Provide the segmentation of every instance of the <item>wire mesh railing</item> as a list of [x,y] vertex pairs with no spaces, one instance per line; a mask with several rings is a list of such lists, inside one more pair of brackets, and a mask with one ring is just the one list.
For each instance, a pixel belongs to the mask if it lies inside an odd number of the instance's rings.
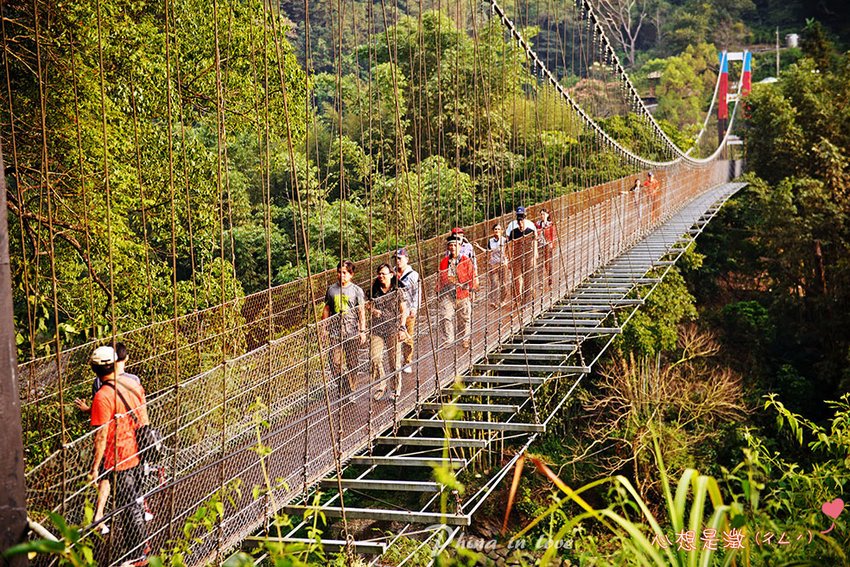
[[[478,288],[469,298],[469,331],[460,328],[449,345],[440,329],[452,324],[458,331],[456,296],[449,301],[437,293],[438,264],[445,251],[445,234],[408,247],[412,266],[422,274],[423,303],[415,321],[413,354],[409,374],[401,363],[391,364],[398,347],[385,330],[372,324],[365,338],[330,332],[341,323],[338,315],[316,322],[326,288],[336,275],[330,271],[241,299],[220,307],[121,335],[132,357],[127,369],[140,376],[148,394],[149,419],[164,434],[165,453],[155,464],[139,467],[137,479],[151,520],[140,524],[125,521],[136,504],[110,501],[103,523],[112,529],[97,547],[104,564],[120,562],[150,548],[155,551],[182,535],[184,525],[205,501],[238,479],[242,489],[231,493],[218,523],[191,546],[191,564],[214,558],[259,527],[279,505],[307,494],[309,488],[420,403],[436,394],[490,350],[639,239],[663,219],[703,191],[727,179],[726,162],[696,168],[678,165],[657,173],[660,189],[632,189],[634,177],[620,179],[529,207],[528,218],[537,219],[541,208],[548,208],[556,229],[554,242],[534,260],[514,254],[507,266],[491,263],[487,252],[477,252]],[[83,523],[85,505],[97,496],[86,476],[92,465],[94,432],[81,419],[76,430],[26,411],[30,454],[47,456],[28,463],[29,507],[35,517],[48,510],[61,510],[71,522]],[[66,401],[89,390],[88,356],[94,343],[63,353],[64,375],[71,385],[59,392],[51,380],[56,357],[22,366],[24,408],[34,408],[33,399],[61,398]],[[376,267],[389,260],[389,253],[358,262],[354,282],[368,290]],[[468,240],[483,248],[493,223],[506,224],[507,216],[464,227]],[[400,395],[374,400],[384,380],[400,382]],[[512,289],[521,271],[527,284],[523,290]],[[262,460],[256,449],[259,434],[266,451]],[[342,353],[350,359],[348,365],[333,366]],[[375,335],[387,340],[370,353]],[[271,490],[253,491],[256,486],[264,487],[270,478]],[[397,299],[392,293],[379,301],[391,303]],[[373,371],[380,364],[383,377]]]

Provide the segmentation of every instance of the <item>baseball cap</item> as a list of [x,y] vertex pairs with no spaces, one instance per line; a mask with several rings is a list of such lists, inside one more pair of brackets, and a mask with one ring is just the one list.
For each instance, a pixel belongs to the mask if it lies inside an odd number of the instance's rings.
[[451,235],[464,234],[464,229],[460,227],[455,227],[451,229]]
[[400,257],[402,256],[409,257],[408,253],[406,249],[407,248],[398,248],[393,255],[393,257]]
[[525,207],[521,206],[518,206],[515,212],[517,216],[524,216],[526,215],[526,211]]
[[110,346],[101,346],[94,350],[90,357],[91,364],[99,366],[103,366],[115,363],[118,360],[114,349]]
[[447,238],[447,243],[456,243],[460,244],[463,240],[457,236],[453,234]]

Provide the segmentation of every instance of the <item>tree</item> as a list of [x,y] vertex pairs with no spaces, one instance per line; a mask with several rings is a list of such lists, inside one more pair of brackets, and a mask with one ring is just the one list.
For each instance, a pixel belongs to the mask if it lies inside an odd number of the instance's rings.
[[717,53],[713,45],[703,44],[688,46],[682,54],[662,60],[650,60],[644,68],[649,71],[656,70],[661,71],[661,78],[656,90],[658,105],[656,116],[660,119],[668,121],[680,130],[690,128],[693,135],[704,119],[717,77]]
[[644,25],[650,23],[653,6],[651,0],[599,0],[600,11],[604,20],[619,46],[626,55],[629,67],[634,67],[638,40]]
[[[222,270],[232,265],[223,245],[240,225],[253,223],[252,206],[262,203],[267,172],[265,146],[278,147],[304,137],[304,78],[286,41],[262,43],[263,32],[271,36],[285,23],[258,1],[219,3],[218,20],[211,17],[208,4],[197,0],[182,0],[172,3],[115,1],[102,6],[104,17],[98,19],[95,4],[77,1],[38,3],[4,3],[5,32],[16,40],[4,43],[11,90],[3,92],[3,108],[13,108],[17,167],[7,173],[11,183],[9,205],[17,319],[35,322],[22,347],[39,345],[58,328],[66,329],[70,341],[125,330],[203,307],[205,268],[216,258]],[[3,117],[2,138],[12,140],[12,118]],[[267,107],[268,130],[258,127],[258,111]],[[268,82],[257,71],[265,62],[270,69]],[[20,127],[24,124],[42,124],[48,129]],[[51,263],[56,267],[56,278],[48,277]]]
[[825,72],[832,67],[835,49],[833,45],[827,37],[826,31],[821,23],[814,19],[807,19],[802,38],[801,47],[805,55],[812,59],[817,69]]

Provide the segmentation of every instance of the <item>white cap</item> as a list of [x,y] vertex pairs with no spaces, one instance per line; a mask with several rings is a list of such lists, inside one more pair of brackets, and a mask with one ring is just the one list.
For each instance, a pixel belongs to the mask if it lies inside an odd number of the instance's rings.
[[112,364],[118,360],[114,349],[110,346],[102,346],[97,348],[96,348],[90,357],[91,364],[101,366]]

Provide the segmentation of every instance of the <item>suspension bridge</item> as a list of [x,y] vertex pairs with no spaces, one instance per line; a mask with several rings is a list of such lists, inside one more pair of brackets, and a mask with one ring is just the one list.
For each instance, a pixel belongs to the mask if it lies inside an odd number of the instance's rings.
[[[325,549],[346,548],[378,560],[400,537],[413,536],[438,551],[463,529],[560,410],[660,282],[741,183],[730,182],[741,171],[726,145],[750,78],[747,54],[735,92],[728,92],[730,55],[722,52],[714,89],[701,127],[689,147],[681,148],[647,109],[606,35],[605,23],[587,0],[555,7],[566,12],[557,34],[525,38],[543,7],[517,3],[510,13],[493,0],[485,11],[458,4],[403,16],[397,7],[369,6],[359,21],[360,4],[343,2],[331,7],[327,72],[314,71],[309,14],[300,28],[266,3],[214,2],[211,11],[190,1],[144,6],[135,17],[164,27],[156,42],[139,41],[98,3],[55,13],[42,3],[4,8],[5,79],[3,130],[19,350],[29,352],[18,364],[28,516],[40,525],[49,511],[58,511],[93,540],[97,561],[114,565],[171,546],[208,501],[222,501],[209,529],[193,532],[185,554],[188,564],[222,563],[237,549],[251,550],[263,540],[307,544],[312,513],[339,520],[320,537]],[[97,497],[90,478],[95,434],[71,402],[90,395],[89,355],[96,346],[118,342],[129,346],[128,371],[142,377],[151,423],[163,434],[164,455],[139,473],[149,520],[128,546],[116,535],[132,505],[111,498],[104,516],[94,521],[84,513]],[[380,385],[370,372],[369,335],[351,367],[335,374],[329,361],[336,345],[327,332],[341,317],[319,318],[326,287],[336,279],[335,259],[356,256],[355,282],[365,289],[397,247],[405,247],[422,279],[422,305],[417,313],[410,373],[388,364],[394,347],[379,354],[399,386],[397,395],[375,400]],[[463,227],[477,254],[479,288],[472,296],[470,334],[450,343],[441,338],[437,270],[451,226]],[[535,220],[546,207],[556,227],[549,263],[512,257],[513,279],[524,269],[525,293],[505,295],[485,248],[492,225],[509,223],[518,204]],[[434,466],[460,474],[482,460],[495,463],[473,492],[463,494],[433,480]],[[275,226],[289,226],[294,280],[276,286]],[[255,215],[262,289],[245,294],[251,256],[242,253],[250,215]],[[372,537],[363,524],[393,525],[393,536]],[[291,527],[272,529],[281,512],[295,518]],[[77,26],[51,34],[58,15]],[[289,42],[304,41],[300,63]],[[658,185],[641,185],[651,169]],[[343,380],[357,386],[341,394]],[[87,321],[84,335],[72,322]],[[120,65],[126,55],[139,64]],[[535,49],[549,45],[545,59]]]

